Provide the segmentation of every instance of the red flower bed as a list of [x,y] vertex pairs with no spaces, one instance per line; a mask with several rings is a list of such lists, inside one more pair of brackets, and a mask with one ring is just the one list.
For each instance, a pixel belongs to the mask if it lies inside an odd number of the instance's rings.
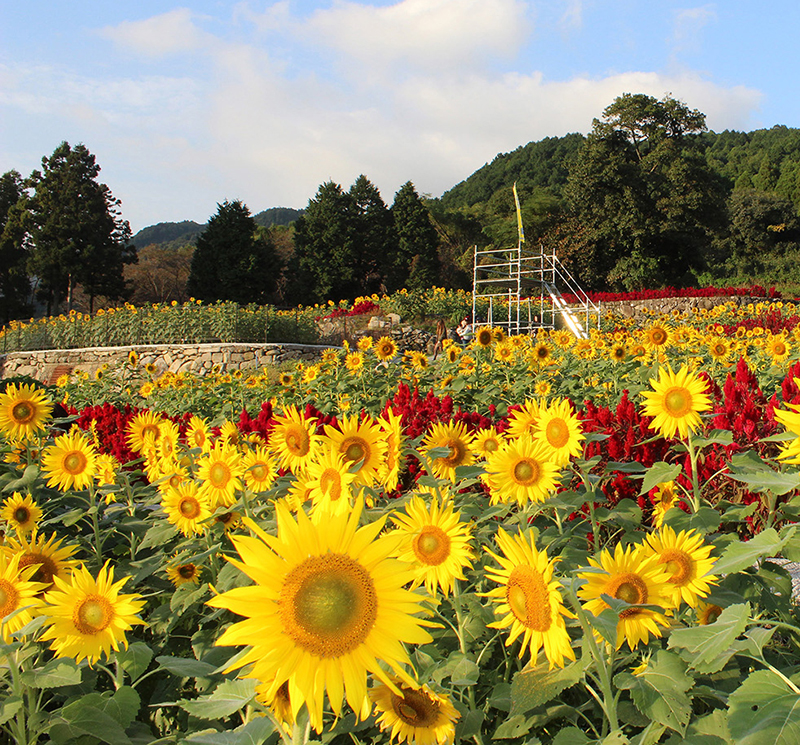
[[[680,288],[668,287],[656,290],[648,290],[616,293],[602,292],[592,292],[586,293],[593,302],[607,302],[630,301],[683,297],[716,297],[747,296],[757,298],[780,298],[781,294],[773,287],[768,290],[758,284],[748,287],[734,287],[718,288],[714,287],[698,288]],[[576,296],[566,293],[563,298],[569,303],[581,302]]]
[[331,319],[346,316],[352,316],[370,314],[376,315],[380,313],[380,308],[377,304],[370,300],[364,300],[355,304],[352,309],[335,308],[331,313],[321,317]]

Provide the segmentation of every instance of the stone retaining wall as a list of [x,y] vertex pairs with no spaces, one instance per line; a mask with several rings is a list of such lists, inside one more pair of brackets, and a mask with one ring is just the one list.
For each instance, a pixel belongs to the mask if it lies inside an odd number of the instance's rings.
[[755,298],[748,296],[718,296],[714,297],[683,297],[655,298],[630,301],[601,302],[601,314],[615,313],[626,318],[632,318],[638,323],[647,324],[652,313],[665,314],[670,314],[675,311],[682,313],[687,312],[691,313],[701,309],[709,310],[716,306],[731,302],[740,307],[750,303],[769,302],[769,298]]

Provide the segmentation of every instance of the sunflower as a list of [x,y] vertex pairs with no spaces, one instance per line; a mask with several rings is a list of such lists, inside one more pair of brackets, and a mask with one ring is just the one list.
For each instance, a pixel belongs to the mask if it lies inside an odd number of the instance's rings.
[[551,393],[552,387],[551,383],[547,380],[542,379],[535,382],[534,387],[534,393],[541,398],[545,398]]
[[376,420],[383,431],[387,446],[382,484],[388,492],[396,489],[399,483],[399,476],[405,440],[402,424],[402,418],[390,409]]
[[214,517],[214,522],[222,526],[225,532],[228,532],[238,526],[241,521],[241,513],[234,511],[228,511],[226,512],[218,512]]
[[616,343],[611,345],[607,353],[610,360],[621,363],[627,360],[629,354],[627,345],[623,343]]
[[118,651],[120,646],[127,648],[126,632],[134,625],[145,623],[136,616],[145,605],[139,594],[120,595],[120,590],[129,577],[114,582],[114,569],[107,564],[99,570],[96,580],[83,565],[74,571],[70,583],[55,577],[56,589],[46,592],[44,599],[47,604],[42,613],[47,616],[49,625],[41,637],[42,641],[53,641],[50,647],[57,657],[74,657],[78,663],[86,657],[90,663],[98,661],[104,653],[108,655],[111,650]]
[[503,445],[505,441],[503,435],[499,434],[494,426],[476,431],[474,434],[474,439],[472,443],[472,447],[475,453],[481,458],[485,458],[489,455],[498,451]]
[[394,358],[398,352],[397,344],[390,337],[382,336],[377,342],[374,347],[374,353],[379,360],[386,362]]
[[716,336],[709,339],[706,344],[710,357],[715,361],[719,363],[725,363],[728,361],[732,348],[731,344],[726,338]]
[[42,511],[29,495],[23,496],[18,492],[14,492],[3,501],[1,516],[6,522],[9,527],[13,527],[17,534],[29,533],[37,526],[42,516]]
[[99,454],[96,459],[95,479],[98,486],[113,485],[116,483],[117,475],[120,465],[114,456],[110,454]]
[[708,385],[697,374],[690,372],[685,364],[676,374],[668,365],[660,368],[658,380],[649,380],[654,391],[645,391],[641,394],[645,400],[644,407],[644,415],[655,417],[649,426],[657,430],[664,437],[672,437],[679,433],[681,437],[687,437],[689,432],[697,430],[701,424],[699,413],[712,409],[712,404],[709,395],[705,393]]
[[175,562],[168,565],[165,570],[168,578],[176,588],[185,584],[199,584],[200,568],[192,562],[182,563]]
[[371,349],[374,343],[373,337],[369,336],[362,336],[357,343],[357,347],[360,351],[365,352]]
[[405,514],[398,512],[391,517],[397,528],[393,533],[403,539],[396,556],[414,567],[417,575],[415,585],[423,583],[430,594],[434,594],[438,585],[443,595],[450,595],[455,579],[464,579],[463,567],[471,567],[473,556],[470,545],[471,527],[468,523],[460,522],[460,512],[454,512],[452,501],[445,499],[441,502],[433,496],[428,507],[422,497],[414,495],[405,507]]
[[413,369],[418,370],[422,370],[428,367],[428,359],[424,352],[413,350],[406,353],[409,362]]
[[495,603],[495,613],[500,619],[487,625],[491,628],[511,628],[505,646],[509,646],[522,634],[519,658],[523,657],[526,649],[530,650],[531,662],[535,663],[539,650],[543,648],[550,667],[564,667],[564,658],[575,659],[564,618],[571,615],[564,607],[558,580],[553,579],[554,560],[548,560],[546,551],[536,549],[532,533],[511,536],[500,527],[497,534],[497,542],[504,556],[499,556],[487,547],[486,551],[500,566],[486,568],[487,577],[500,585],[485,594]]
[[[634,606],[644,605],[669,606],[669,574],[654,556],[644,556],[641,546],[628,546],[625,550],[619,542],[612,554],[607,548],[602,551],[598,559],[590,558],[589,563],[592,568],[600,571],[578,573],[578,578],[587,581],[578,591],[579,598],[584,601],[586,609],[596,616],[610,606],[601,598],[603,594],[622,600]],[[647,644],[651,635],[655,637],[661,637],[661,627],[668,627],[668,622],[663,613],[650,609],[631,607],[620,612],[617,624],[616,646],[618,650],[625,640],[632,651],[641,642]]]
[[255,493],[265,492],[272,486],[277,476],[277,466],[274,459],[265,446],[259,446],[254,449],[248,450],[241,459],[241,464],[245,485]]
[[128,363],[133,366],[137,366],[139,361],[139,357],[136,351],[132,349],[129,351],[128,358]]
[[202,452],[206,452],[211,446],[210,437],[210,430],[206,420],[196,415],[192,415],[186,429],[186,442],[189,448],[199,448]]
[[138,413],[129,421],[126,429],[128,434],[127,443],[130,450],[136,453],[141,453],[144,449],[149,440],[154,444],[157,440],[160,434],[159,424],[164,418],[160,415],[146,410]]
[[305,419],[296,406],[292,405],[283,410],[283,415],[275,417],[276,424],[271,432],[269,441],[270,449],[277,458],[280,466],[296,474],[304,471],[309,461],[313,459],[321,438],[316,434],[316,419]]
[[540,339],[534,346],[530,354],[533,360],[540,365],[548,365],[552,360],[552,349],[548,343]]
[[351,374],[355,375],[361,372],[364,366],[364,354],[360,351],[355,351],[347,354],[344,363],[345,367]]
[[320,733],[325,689],[334,715],[340,716],[344,697],[358,718],[368,717],[367,671],[400,693],[383,668],[384,664],[405,685],[415,685],[404,667],[412,665],[403,644],[424,644],[433,641],[416,614],[422,612],[421,598],[403,587],[415,577],[409,566],[391,557],[397,543],[392,537],[379,537],[385,518],[358,528],[363,506],[359,501],[349,514],[334,515],[320,511],[312,520],[301,510],[295,521],[285,504],[276,503],[277,537],[266,535],[253,521],[247,523],[255,535],[231,537],[242,560],[229,560],[257,584],[236,588],[207,601],[212,607],[225,608],[247,618],[227,628],[216,643],[220,645],[250,645],[246,653],[238,656],[229,669],[252,666],[245,675],[271,684],[265,694],[271,698],[286,681],[294,718],[305,702],[311,724]]
[[582,426],[567,399],[562,399],[541,410],[536,424],[534,439],[544,444],[550,454],[550,458],[557,466],[562,467],[566,466],[572,456],[576,456],[582,453],[581,443],[585,438],[582,432]]
[[5,643],[10,644],[13,640],[12,635],[30,622],[38,611],[41,603],[37,595],[46,588],[44,584],[31,579],[37,570],[35,566],[20,566],[21,554],[8,555],[0,552],[0,633]]
[[303,383],[310,383],[314,381],[319,377],[321,370],[320,364],[309,365],[304,371],[303,374]]
[[767,340],[764,347],[765,351],[772,359],[773,363],[780,363],[787,360],[791,351],[791,346],[783,335],[780,334],[776,335],[771,335]]
[[164,419],[159,424],[159,434],[156,440],[156,451],[162,462],[173,462],[178,456],[178,445],[180,437],[180,431],[178,426],[172,420]]
[[318,458],[310,463],[307,470],[307,479],[305,483],[313,503],[314,510],[320,510],[336,513],[349,511],[351,506],[352,488],[353,483],[356,479],[356,474],[349,472],[344,455],[336,449],[326,448]]
[[445,351],[445,355],[449,363],[453,363],[457,361],[461,353],[461,348],[455,344],[451,344]]
[[507,434],[511,437],[518,437],[522,435],[532,435],[535,433],[540,413],[540,407],[537,401],[533,399],[528,399],[522,404],[520,408],[509,411],[508,416],[508,427]]
[[206,520],[211,516],[212,510],[207,496],[201,493],[197,482],[190,479],[181,483],[176,487],[169,489],[162,499],[162,506],[166,513],[168,521],[176,526],[179,531],[185,536],[202,533],[207,530]]
[[448,455],[432,458],[432,466],[433,474],[438,477],[448,479],[455,484],[456,478],[456,468],[472,464],[476,458],[471,446],[475,436],[468,432],[465,424],[461,422],[446,424],[440,422],[433,425],[421,444],[421,448],[426,455],[434,448],[448,448]]
[[645,344],[651,348],[658,349],[664,347],[670,339],[671,330],[664,325],[654,324],[645,330]]
[[217,446],[221,444],[226,446],[237,447],[241,444],[242,438],[242,434],[234,422],[226,420],[220,428],[216,442]]
[[47,485],[53,487],[58,487],[61,491],[80,490],[88,487],[92,484],[96,469],[96,450],[84,433],[78,430],[56,437],[54,444],[46,448],[42,455],[42,470],[48,478]]
[[678,505],[677,484],[673,481],[658,483],[651,497],[651,501],[654,506],[653,510],[654,526],[659,529],[662,526],[664,518],[669,509]]
[[38,433],[43,431],[52,414],[53,404],[42,390],[31,384],[23,384],[17,385],[11,382],[0,395],[0,431],[9,439],[25,440]]
[[436,694],[426,686],[409,686],[394,678],[392,687],[382,683],[370,689],[369,694],[377,713],[376,721],[382,732],[390,729],[390,741],[406,742],[412,745],[451,745],[455,738],[455,721],[461,716],[447,697]]
[[504,443],[503,448],[486,456],[486,471],[485,480],[490,489],[492,503],[516,501],[520,506],[528,502],[542,502],[557,488],[559,481],[559,468],[550,458],[547,450],[544,445],[527,436],[522,436]]
[[595,345],[592,340],[583,338],[576,341],[572,348],[573,354],[580,359],[585,360],[590,360],[596,358],[596,352]]
[[459,367],[463,372],[467,373],[474,372],[476,363],[474,358],[470,355],[464,354],[459,360]]
[[499,361],[508,363],[512,363],[514,361],[515,353],[515,348],[510,339],[505,339],[496,345],[494,353],[494,358]]
[[647,542],[643,545],[644,555],[656,556],[659,564],[663,564],[670,574],[667,594],[673,607],[678,607],[682,600],[692,607],[696,607],[700,598],[707,597],[711,584],[716,584],[716,577],[710,574],[715,562],[710,556],[713,546],[705,545],[701,536],[691,530],[678,533],[668,526],[663,526],[659,532],[647,536]]
[[288,681],[283,682],[272,695],[268,695],[272,687],[272,683],[259,683],[255,688],[255,696],[257,701],[269,709],[280,724],[283,730],[289,735],[291,735],[292,726],[295,721],[293,716],[290,696],[289,692]]
[[241,456],[235,448],[221,442],[216,445],[198,461],[197,478],[201,481],[200,492],[207,496],[212,509],[218,506],[229,507],[236,502],[236,492],[243,489],[242,477],[244,472]]
[[349,469],[356,473],[356,484],[370,486],[381,480],[385,466],[385,458],[387,450],[386,438],[380,425],[368,415],[362,421],[355,415],[341,419],[338,428],[325,424],[325,433],[334,450],[342,454]]
[[29,536],[19,533],[16,538],[8,537],[2,549],[10,556],[19,555],[20,568],[35,566],[35,570],[31,577],[34,581],[43,583],[45,589],[51,585],[56,577],[66,579],[78,563],[70,557],[78,550],[78,545],[70,545],[62,546],[63,538],[57,539],[55,532],[47,539],[38,535],[35,528]]
[[490,326],[483,326],[478,328],[475,333],[474,344],[482,348],[489,348],[494,341],[494,335]]
[[720,606],[699,601],[695,609],[698,625],[708,625],[715,622],[723,610]]

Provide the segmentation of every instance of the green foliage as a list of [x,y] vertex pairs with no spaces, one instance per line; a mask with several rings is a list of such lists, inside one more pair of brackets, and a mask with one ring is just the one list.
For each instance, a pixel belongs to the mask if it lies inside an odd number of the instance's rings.
[[12,170],[0,176],[0,322],[7,323],[12,319],[30,313],[28,298],[30,293],[30,283],[26,269],[27,255],[24,244],[24,183],[20,174]]
[[228,300],[241,303],[264,303],[275,288],[280,265],[276,251],[269,234],[259,230],[248,209],[240,200],[219,204],[217,213],[209,220],[208,224],[197,240],[187,284],[187,291],[191,296],[204,301]]

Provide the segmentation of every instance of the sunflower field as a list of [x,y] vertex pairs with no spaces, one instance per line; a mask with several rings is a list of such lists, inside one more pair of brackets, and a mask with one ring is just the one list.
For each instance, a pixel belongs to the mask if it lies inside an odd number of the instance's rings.
[[484,326],[468,346],[447,345],[435,359],[418,352],[401,353],[389,337],[323,351],[318,360],[289,369],[188,376],[141,365],[136,354],[92,377],[75,373],[49,388],[26,379],[0,384],[0,516],[5,534],[0,550],[0,743],[252,745],[259,743],[509,743],[513,745],[726,745],[796,745],[800,740],[800,613],[791,562],[800,562],[800,323],[795,304],[776,300],[747,306],[727,305],[689,315],[653,316],[643,328],[611,316],[585,341],[561,330],[517,337]]

